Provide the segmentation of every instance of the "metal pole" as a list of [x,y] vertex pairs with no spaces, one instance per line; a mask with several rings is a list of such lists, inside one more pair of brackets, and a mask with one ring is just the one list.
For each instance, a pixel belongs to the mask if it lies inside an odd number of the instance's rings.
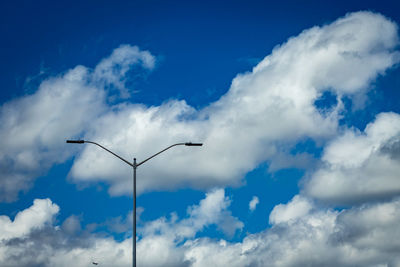
[[132,263],[133,267],[136,267],[136,171],[137,167],[136,158],[134,158],[133,165],[133,237],[132,235],[133,241],[133,258]]

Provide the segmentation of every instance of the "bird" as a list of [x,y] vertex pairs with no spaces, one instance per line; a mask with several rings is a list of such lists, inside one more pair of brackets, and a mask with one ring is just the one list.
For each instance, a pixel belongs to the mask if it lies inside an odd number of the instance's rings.
[[98,262],[92,262],[93,265],[98,265]]

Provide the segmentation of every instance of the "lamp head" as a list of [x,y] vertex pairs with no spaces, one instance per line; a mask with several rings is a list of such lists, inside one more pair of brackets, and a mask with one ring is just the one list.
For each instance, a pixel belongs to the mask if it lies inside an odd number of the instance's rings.
[[200,143],[193,143],[189,142],[184,144],[186,145],[184,146],[201,146],[204,144]]
[[66,143],[70,143],[81,144],[85,142],[84,140],[66,140]]

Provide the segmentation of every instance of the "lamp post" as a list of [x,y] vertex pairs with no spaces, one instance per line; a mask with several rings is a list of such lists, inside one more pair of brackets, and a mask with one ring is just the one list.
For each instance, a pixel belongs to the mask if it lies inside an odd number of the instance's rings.
[[139,166],[158,155],[167,150],[175,146],[183,145],[188,146],[202,146],[202,143],[193,143],[189,142],[185,143],[177,143],[170,146],[162,150],[142,161],[138,163],[137,162],[135,157],[132,163],[118,155],[101,145],[95,142],[84,140],[66,140],[66,144],[67,143],[79,144],[88,143],[96,145],[110,153],[126,163],[133,168],[133,237],[132,235],[133,243],[133,252],[132,267],[136,267],[136,170]]

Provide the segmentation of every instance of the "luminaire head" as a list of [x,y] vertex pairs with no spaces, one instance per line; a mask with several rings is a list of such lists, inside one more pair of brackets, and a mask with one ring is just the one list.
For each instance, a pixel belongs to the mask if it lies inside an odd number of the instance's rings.
[[193,143],[189,142],[184,144],[186,145],[184,146],[201,146],[204,144],[200,143]]
[[66,143],[71,143],[82,144],[86,142],[83,140],[66,140]]

